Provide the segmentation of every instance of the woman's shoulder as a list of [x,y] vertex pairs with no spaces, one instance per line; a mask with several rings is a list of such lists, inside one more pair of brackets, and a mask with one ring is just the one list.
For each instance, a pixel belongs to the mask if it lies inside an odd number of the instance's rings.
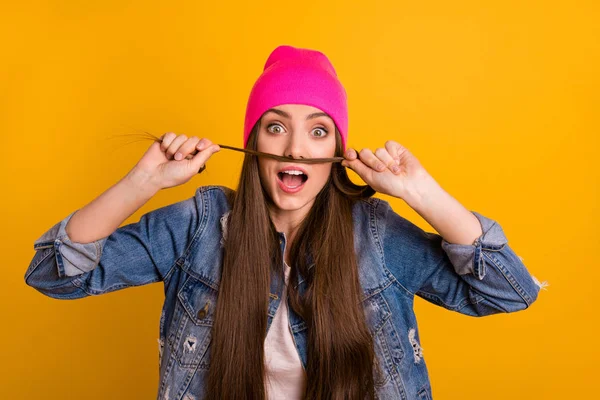
[[221,192],[226,195],[231,193],[235,193],[235,190],[223,185],[205,185],[197,187],[196,192],[199,193],[209,192],[213,191]]
[[200,204],[211,203],[224,205],[230,209],[236,192],[235,190],[223,185],[205,185],[197,187],[195,195]]
[[402,236],[418,235],[421,229],[417,225],[398,213],[387,200],[375,197],[371,197],[358,200],[354,203],[353,216],[355,223],[363,223],[364,229],[368,229],[373,235],[382,237],[388,234]]
[[354,201],[353,206],[353,213],[355,218],[366,217],[374,220],[378,218],[377,214],[381,213],[382,208],[384,209],[389,206],[388,202],[382,199],[374,197],[369,197]]

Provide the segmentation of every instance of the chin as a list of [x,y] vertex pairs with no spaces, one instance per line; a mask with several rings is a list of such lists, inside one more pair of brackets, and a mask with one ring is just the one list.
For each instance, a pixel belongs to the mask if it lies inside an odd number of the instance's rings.
[[297,201],[286,201],[282,203],[277,204],[278,208],[282,210],[283,211],[293,211],[301,209],[308,204],[313,202],[314,198],[304,202]]
[[[311,203],[316,199],[316,195],[312,196],[304,194],[302,195],[295,194],[290,196],[290,195],[278,193],[278,194],[272,197],[273,202],[276,207],[284,211],[292,211],[300,209],[307,204]],[[279,190],[277,187],[275,190]]]

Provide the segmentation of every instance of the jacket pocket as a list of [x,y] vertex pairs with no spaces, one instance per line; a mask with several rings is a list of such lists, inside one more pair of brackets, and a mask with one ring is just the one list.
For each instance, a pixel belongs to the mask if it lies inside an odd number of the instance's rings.
[[[363,306],[365,313],[366,321],[370,328],[374,343],[376,365],[374,365],[374,372],[375,386],[380,392],[393,393],[403,399],[401,392],[404,392],[403,384],[397,372],[404,357],[404,351],[402,347],[400,339],[392,323],[392,314],[388,304],[380,292],[363,300]],[[392,375],[396,378],[397,383],[391,382]]]
[[178,301],[176,305],[179,309],[177,313],[180,317],[178,329],[170,334],[169,341],[173,348],[173,352],[180,366],[186,368],[194,368],[209,369],[209,347],[211,340],[211,336],[218,291],[214,288],[209,283],[191,276],[188,276],[185,282],[178,292]]

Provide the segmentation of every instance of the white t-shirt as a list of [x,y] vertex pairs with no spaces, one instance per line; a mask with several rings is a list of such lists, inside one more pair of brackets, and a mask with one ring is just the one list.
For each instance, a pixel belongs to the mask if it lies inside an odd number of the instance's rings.
[[[306,374],[303,368],[293,339],[288,320],[288,310],[286,292],[284,288],[280,304],[267,334],[265,341],[265,357],[267,396],[269,400],[293,400],[300,399],[305,387],[306,381]],[[290,268],[285,262],[285,283],[287,288],[288,279]]]

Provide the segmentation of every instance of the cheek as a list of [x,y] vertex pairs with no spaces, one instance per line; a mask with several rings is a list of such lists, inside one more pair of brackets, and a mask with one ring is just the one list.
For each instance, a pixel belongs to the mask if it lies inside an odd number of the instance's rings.
[[272,170],[273,166],[274,160],[264,157],[259,157],[258,160],[258,168],[261,179],[267,179],[267,171]]
[[266,170],[264,162],[264,160],[262,160],[262,157],[259,157],[258,164],[259,176],[263,179],[264,179],[266,174]]
[[[331,141],[321,153],[321,154],[323,154],[318,157],[327,158],[331,158],[335,157],[335,149],[336,145],[335,141]],[[329,167],[331,167],[331,164],[329,164]]]
[[269,153],[272,153],[276,151],[276,147],[277,145],[276,141],[271,138],[268,137],[268,132],[262,132],[262,130],[259,134],[257,141],[257,151]]
[[314,175],[315,180],[320,185],[327,181],[331,172],[331,168],[330,164],[328,165],[323,165],[318,168],[319,169],[314,168],[315,177]]
[[261,130],[258,134],[258,136],[256,144],[256,150],[261,152],[265,152],[265,148],[268,144],[268,140],[265,140],[264,134]]

